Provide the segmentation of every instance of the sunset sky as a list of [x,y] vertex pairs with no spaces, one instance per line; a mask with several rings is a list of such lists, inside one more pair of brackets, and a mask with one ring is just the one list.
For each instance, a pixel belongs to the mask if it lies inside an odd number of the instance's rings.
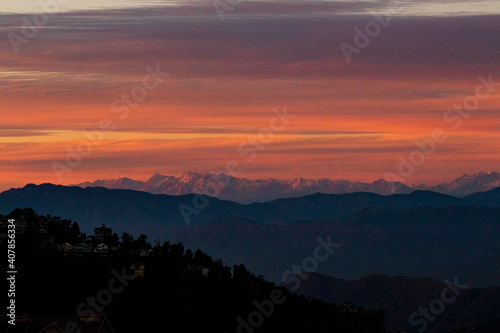
[[[187,171],[224,173],[229,160],[240,162],[243,177],[284,179],[297,177],[344,179],[370,182],[383,177],[386,172],[397,174],[401,157],[407,159],[418,147],[415,141],[428,140],[437,128],[447,135],[404,182],[408,184],[434,184],[479,171],[500,171],[500,1],[402,1],[240,1],[220,2],[233,9],[218,14],[212,1],[84,1],[61,1],[37,30],[29,27],[30,22],[43,22],[41,0],[9,1],[0,3],[0,190],[32,183],[72,184],[90,180],[125,177],[144,180],[156,173],[178,176]],[[276,111],[285,109],[294,116],[284,128],[265,143],[252,161],[237,148],[268,129]],[[355,28],[363,29],[374,20],[373,14],[392,19],[370,41],[347,61],[341,49],[342,42],[354,46]],[[458,122],[457,112],[446,111],[474,99],[479,82],[479,76],[499,82],[469,115]],[[160,80],[148,79],[149,89],[142,100],[127,105],[121,98],[140,91],[147,73],[158,69],[163,73]],[[74,165],[68,165],[67,154],[82,146],[91,147]],[[67,166],[58,178],[53,165]]]

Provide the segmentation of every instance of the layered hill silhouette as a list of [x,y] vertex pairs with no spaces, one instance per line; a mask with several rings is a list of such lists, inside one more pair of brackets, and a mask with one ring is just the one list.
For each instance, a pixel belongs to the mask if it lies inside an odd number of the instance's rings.
[[[445,280],[453,286],[457,282],[456,295],[443,280],[439,281],[421,278],[412,278],[400,276],[389,277],[384,275],[370,275],[354,281],[342,280],[319,274],[313,273],[303,279],[297,293],[330,302],[337,303],[348,301],[362,306],[384,308],[386,317],[386,330],[394,332],[405,330],[410,333],[417,332],[425,327],[425,332],[433,333],[457,330],[466,328],[478,332],[489,333],[498,331],[500,314],[500,287],[476,288],[461,288],[467,285],[467,280],[458,276],[450,276]],[[422,321],[424,317],[418,314],[420,308],[429,308],[430,302],[438,303],[445,289],[449,289],[444,294],[446,298],[452,300],[448,303],[442,302],[446,305],[443,312],[435,316],[429,311],[433,321]],[[417,313],[412,322],[409,321],[413,313]]]
[[333,180],[324,178],[318,180],[299,178],[287,180],[266,179],[252,180],[244,178],[238,178],[222,173],[216,175],[211,173],[202,174],[194,172],[188,172],[179,177],[156,174],[145,182],[134,180],[127,178],[99,180],[91,182],[86,182],[75,185],[81,187],[103,187],[111,189],[126,189],[149,192],[155,194],[181,195],[195,193],[204,193],[205,188],[212,189],[214,183],[226,183],[215,196],[220,199],[233,201],[241,203],[264,202],[282,198],[299,197],[316,193],[331,194],[339,194],[361,192],[367,192],[385,195],[396,194],[406,194],[416,190],[427,190],[460,197],[482,191],[487,191],[500,186],[500,172],[482,172],[472,175],[464,175],[451,182],[432,186],[421,184],[417,186],[408,186],[399,182],[380,179],[371,183],[356,182],[344,180]]
[[243,262],[254,271],[276,281],[281,281],[283,273],[294,265],[300,266],[305,258],[313,256],[319,237],[325,240],[330,236],[331,242],[341,244],[327,260],[318,264],[317,272],[345,279],[355,279],[373,273],[380,273],[392,275],[423,276],[440,280],[452,275],[466,278],[470,286],[481,286],[500,285],[500,248],[498,241],[500,234],[500,208],[488,208],[477,206],[460,207],[451,206],[447,207],[417,207],[399,211],[382,208],[367,208],[354,215],[337,219],[329,223],[309,222],[305,221],[284,226],[262,224],[240,218],[228,218],[210,223],[186,228],[174,237],[189,246],[196,246],[230,262]]
[[30,207],[43,214],[61,215],[79,221],[90,230],[104,223],[121,232],[140,232],[146,225],[149,230],[157,231],[159,236],[168,235],[171,230],[181,227],[205,223],[214,220],[232,216],[242,217],[263,223],[284,225],[300,221],[309,221],[328,222],[343,216],[354,214],[368,207],[390,208],[397,211],[414,207],[425,206],[443,207],[452,205],[458,206],[481,205],[491,207],[500,207],[500,188],[486,192],[460,198],[427,191],[415,191],[407,195],[399,194],[386,196],[370,193],[355,193],[336,195],[317,194],[296,198],[281,199],[268,202],[245,205],[192,194],[179,196],[155,195],[141,191],[121,190],[111,190],[103,188],[83,188],[46,184],[38,185],[28,184],[24,188],[8,190],[0,193],[0,213],[7,213],[16,208],[25,208]]
[[330,195],[320,194],[246,205],[210,198],[205,208],[192,215],[189,225],[183,218],[178,205],[194,206],[195,195],[172,196],[152,194],[138,191],[69,187],[46,184],[42,185],[28,185],[21,189],[14,189],[0,193],[0,213],[6,214],[16,208],[30,207],[42,214],[65,216],[78,222],[82,231],[89,232],[104,223],[118,233],[148,234],[155,238],[178,240],[193,248],[199,248],[229,263],[243,263],[256,273],[279,282],[284,271],[294,264],[299,264],[314,251],[318,237],[329,237],[341,245],[329,260],[319,265],[318,272],[340,278],[355,279],[371,273],[398,274],[413,276],[422,275],[440,280],[451,275],[468,277],[469,285],[484,286],[499,284],[498,268],[500,225],[498,219],[500,215],[500,189],[484,192],[461,198],[425,191],[385,196],[369,193]]

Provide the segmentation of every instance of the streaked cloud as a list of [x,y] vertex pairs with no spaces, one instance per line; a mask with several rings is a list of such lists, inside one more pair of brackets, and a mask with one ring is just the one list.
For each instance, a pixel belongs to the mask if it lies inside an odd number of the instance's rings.
[[[488,1],[449,1],[429,4],[423,1],[406,1],[385,30],[348,66],[339,47],[342,41],[352,42],[355,27],[363,27],[373,11],[381,13],[388,3],[373,1],[335,1],[286,3],[278,2],[243,2],[221,23],[210,2],[151,7],[155,3],[145,3],[143,8],[121,8],[57,13],[36,36],[14,53],[6,36],[10,32],[22,34],[24,15],[1,15],[0,38],[0,153],[0,184],[13,184],[12,179],[35,182],[57,181],[49,163],[66,159],[66,147],[86,139],[82,132],[95,130],[103,119],[111,120],[116,129],[103,132],[103,140],[66,179],[68,184],[96,178],[111,178],[122,176],[145,179],[153,173],[180,175],[186,170],[219,172],[228,160],[242,158],[236,149],[240,143],[269,125],[273,108],[287,107],[297,117],[243,170],[248,177],[325,177],[372,181],[396,167],[398,154],[412,152],[415,140],[424,140],[435,127],[443,127],[451,137],[409,182],[442,182],[453,175],[497,168],[500,157],[497,151],[500,93],[491,97],[455,132],[441,119],[444,112],[474,92],[478,75],[492,75],[499,82],[500,16],[494,16],[498,4],[489,3],[488,15],[478,16]],[[123,119],[111,109],[111,103],[143,81],[146,66],[157,65],[170,74],[167,79]]]

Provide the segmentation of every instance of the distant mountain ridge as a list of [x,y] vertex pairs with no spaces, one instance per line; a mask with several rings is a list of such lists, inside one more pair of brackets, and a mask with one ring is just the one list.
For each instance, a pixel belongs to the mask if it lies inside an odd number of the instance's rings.
[[183,205],[194,209],[196,194],[178,195],[153,194],[141,191],[108,189],[101,187],[90,187],[86,188],[47,184],[38,185],[28,184],[24,188],[8,190],[0,193],[0,213],[6,214],[15,209],[30,207],[41,213],[63,216],[82,222],[89,228],[99,227],[104,222],[120,232],[139,232],[145,223],[150,228],[157,225],[165,235],[168,229],[202,224],[215,220],[233,216],[243,217],[266,224],[285,225],[300,221],[329,222],[339,218],[357,213],[368,207],[386,208],[397,211],[417,207],[436,207],[481,205],[487,207],[500,207],[500,188],[485,192],[477,193],[463,198],[427,191],[414,191],[409,194],[395,194],[386,196],[365,192],[338,194],[316,194],[293,198],[285,198],[267,202],[244,205],[232,201],[209,197],[206,207],[192,214],[187,224],[179,207]]
[[418,207],[470,206],[477,205],[488,207],[500,207],[500,188],[474,194],[461,198],[429,191],[416,190],[408,194],[381,195],[365,192],[338,194],[324,194],[318,193],[301,197],[285,198],[261,203],[243,204],[211,197],[207,198],[208,202],[205,207],[191,215],[187,224],[180,209],[181,205],[195,209],[196,194],[177,195],[153,194],[142,191],[109,189],[101,187],[82,187],[47,184],[36,185],[29,184],[22,188],[8,190],[0,193],[0,213],[6,214],[15,209],[30,207],[43,214],[55,214],[84,222],[90,228],[99,227],[103,222],[122,232],[140,232],[141,224],[145,223],[150,227],[156,225],[162,228],[190,226],[209,222],[215,220],[234,216],[246,218],[266,224],[286,225],[301,221],[331,222],[336,219],[358,213],[367,207],[386,208],[397,211]]
[[444,183],[434,186],[428,186],[424,184],[408,186],[399,182],[391,182],[381,179],[371,183],[355,182],[344,180],[333,180],[324,178],[317,180],[298,178],[290,180],[265,179],[251,180],[244,178],[238,178],[222,173],[217,175],[210,173],[203,174],[194,172],[188,172],[179,177],[156,174],[145,182],[124,178],[92,181],[73,185],[84,188],[89,187],[103,187],[111,189],[126,189],[147,192],[157,194],[182,195],[196,193],[203,193],[206,185],[210,190],[216,176],[220,179],[229,179],[228,185],[221,188],[221,192],[214,197],[245,204],[256,202],[264,202],[282,198],[299,197],[316,193],[331,194],[340,194],[362,192],[369,192],[383,195],[400,194],[407,194],[417,190],[425,190],[462,197],[479,192],[487,191],[500,186],[500,172],[481,172],[474,175],[464,175],[448,183]]

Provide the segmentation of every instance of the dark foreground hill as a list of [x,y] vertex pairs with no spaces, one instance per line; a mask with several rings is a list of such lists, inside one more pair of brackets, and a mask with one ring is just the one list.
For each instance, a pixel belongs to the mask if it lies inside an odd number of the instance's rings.
[[[9,282],[5,290],[9,290],[9,311],[0,320],[0,331],[12,333],[63,332],[110,332],[110,330],[98,330],[94,321],[105,313],[115,333],[147,332],[204,332],[211,333],[234,332],[239,333],[266,332],[357,333],[352,329],[346,329],[354,325],[366,325],[366,321],[359,317],[353,318],[344,314],[338,306],[293,295],[282,286],[277,286],[250,272],[242,265],[227,266],[220,260],[215,260],[201,251],[186,250],[182,244],[167,242],[153,246],[141,235],[135,242],[132,236],[122,237],[122,241],[115,240],[109,251],[85,251],[80,244],[80,249],[60,248],[43,241],[54,237],[66,242],[73,240],[94,247],[100,240],[87,241],[88,237],[78,232],[78,227],[74,222],[54,216],[40,216],[31,210],[17,211],[6,217],[0,216],[2,234],[8,228],[4,222],[14,217],[18,225],[22,222],[26,224],[25,232],[20,232],[15,236],[16,253],[15,268],[18,274],[9,273]],[[376,320],[372,321],[370,333],[384,333],[383,314],[378,312]],[[137,249],[149,249],[147,257],[138,255]],[[8,325],[9,315],[18,319],[17,325]],[[5,249],[7,240],[0,237],[0,246]],[[22,320],[22,315],[31,321]],[[51,329],[46,326],[52,323]]]
[[[328,302],[339,303],[347,301],[368,307],[377,307],[385,309],[386,321],[386,329],[395,332],[403,329],[411,333],[421,331],[432,333],[463,329],[467,328],[469,332],[491,333],[500,331],[500,287],[489,287],[484,289],[462,288],[468,285],[468,281],[460,277],[450,275],[446,282],[420,278],[410,278],[401,276],[389,277],[382,275],[372,275],[353,281],[342,280],[314,273],[304,278],[297,291],[303,295],[321,299]],[[420,308],[427,309],[431,320],[425,320],[425,315],[420,315]]]
[[[101,239],[88,240],[71,221],[52,216],[39,216],[31,210],[16,210],[7,217],[0,217],[3,232],[8,217],[29,225],[16,238],[16,269],[20,272],[16,281],[17,313],[63,313],[95,310],[108,313],[118,332],[166,331],[246,332],[353,332],[339,329],[345,315],[359,323],[374,315],[376,324],[380,324],[380,313],[364,309],[374,307],[385,310],[387,326],[394,331],[405,328],[410,332],[420,331],[457,333],[466,328],[481,333],[498,331],[500,322],[500,287],[473,288],[473,284],[488,283],[500,273],[498,256],[485,254],[497,251],[499,208],[469,207],[430,208],[426,207],[396,212],[388,209],[368,208],[357,214],[327,223],[303,222],[285,226],[267,225],[240,218],[229,218],[186,229],[198,238],[193,243],[222,250],[217,257],[233,261],[243,258],[252,265],[274,273],[290,290],[333,303],[327,304],[295,296],[278,287],[286,298],[286,302],[274,305],[272,312],[268,301],[277,287],[236,262],[232,269],[221,260],[214,260],[202,252],[186,250],[182,244],[158,243],[152,248],[144,234],[135,240],[129,235],[122,235],[122,242],[109,234],[110,252],[84,251],[83,242],[98,250]],[[448,280],[453,286],[422,278],[392,277],[376,274],[351,282],[316,274],[331,269],[340,269],[339,274],[371,270],[404,270],[420,266],[420,261],[435,268],[427,274],[441,274],[437,281]],[[264,302],[271,315],[256,330],[242,328],[239,317],[248,319]],[[143,276],[133,280],[116,277],[133,266],[144,266]],[[80,245],[69,250],[55,245],[69,242]],[[463,261],[445,263],[455,253]],[[116,280],[125,281],[124,288],[116,289]],[[334,306],[347,301],[353,303],[352,307]],[[109,299],[111,287],[115,295]],[[144,250],[149,256],[139,256]],[[427,234],[426,242],[422,242],[422,237]],[[365,307],[355,311],[356,305]],[[96,307],[88,305],[98,301]]]

